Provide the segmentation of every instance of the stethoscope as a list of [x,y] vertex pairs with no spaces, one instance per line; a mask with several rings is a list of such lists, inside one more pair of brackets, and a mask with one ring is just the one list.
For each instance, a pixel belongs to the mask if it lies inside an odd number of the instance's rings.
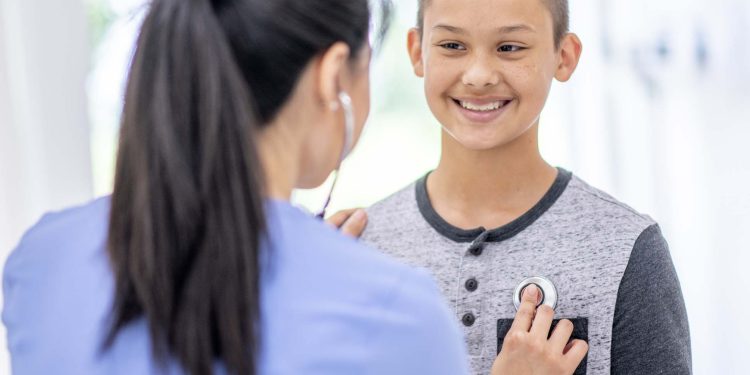
[[332,194],[339,176],[339,172],[341,164],[351,151],[354,135],[354,115],[351,97],[347,93],[342,91],[338,94],[339,102],[332,104],[331,108],[334,110],[338,109],[339,103],[343,110],[345,123],[344,143],[336,169],[334,171],[335,173],[333,182],[329,191],[324,205],[321,211],[317,214],[315,216],[320,219],[324,219],[326,210],[330,203]]
[[552,281],[542,276],[533,276],[535,277],[530,277],[520,282],[514,290],[513,299],[514,305],[517,311],[519,309],[521,302],[521,297],[526,287],[534,284],[540,291],[540,297],[536,306],[546,305],[554,309],[556,309],[558,297],[557,289]]

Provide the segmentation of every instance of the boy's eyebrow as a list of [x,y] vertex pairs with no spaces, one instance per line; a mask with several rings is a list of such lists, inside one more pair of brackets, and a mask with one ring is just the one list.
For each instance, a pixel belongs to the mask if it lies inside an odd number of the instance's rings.
[[466,31],[460,27],[452,26],[444,24],[438,24],[433,27],[433,30],[438,29],[444,29],[444,30],[458,34],[466,34]]
[[525,24],[515,24],[517,25],[504,26],[499,28],[498,31],[499,33],[504,34],[518,32],[535,32],[535,30],[532,26]]
[[[517,32],[535,32],[535,30],[532,26],[525,24],[518,24],[514,25],[504,26],[497,29],[500,34],[505,34]],[[453,33],[460,34],[466,34],[466,31],[462,28],[445,24],[438,24],[433,27],[433,30],[438,29],[442,29]]]

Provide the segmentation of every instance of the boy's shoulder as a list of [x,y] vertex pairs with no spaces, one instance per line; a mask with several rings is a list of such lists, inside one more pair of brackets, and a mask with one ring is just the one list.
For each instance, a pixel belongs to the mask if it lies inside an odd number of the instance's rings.
[[368,217],[367,225],[361,237],[366,242],[378,242],[378,237],[383,236],[403,235],[407,236],[411,233],[423,229],[427,229],[428,225],[423,218],[419,210],[416,193],[416,187],[424,177],[412,182],[366,209]]
[[417,208],[416,203],[416,185],[425,177],[421,177],[420,179],[411,182],[407,185],[377,202],[366,209],[369,217],[373,216],[377,217],[388,216],[397,216],[404,213],[405,210]]
[[576,175],[572,175],[568,186],[554,208],[559,213],[580,215],[582,219],[595,220],[603,220],[611,223],[615,222],[624,228],[630,227],[638,232],[657,223],[648,215],[640,212],[606,192],[591,185]]

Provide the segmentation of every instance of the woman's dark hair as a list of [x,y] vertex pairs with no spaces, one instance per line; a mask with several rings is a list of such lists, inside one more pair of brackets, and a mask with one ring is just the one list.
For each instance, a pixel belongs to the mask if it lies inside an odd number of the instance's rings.
[[164,367],[172,357],[190,374],[210,374],[217,360],[231,373],[254,374],[258,362],[260,306],[261,242],[265,237],[263,175],[256,151],[254,134],[274,117],[290,95],[305,66],[337,41],[344,41],[352,51],[361,51],[368,38],[370,15],[367,0],[152,0],[140,32],[127,83],[107,244],[115,276],[115,292],[110,329],[102,349],[112,348],[119,332],[132,322],[144,317],[148,325],[155,359]]

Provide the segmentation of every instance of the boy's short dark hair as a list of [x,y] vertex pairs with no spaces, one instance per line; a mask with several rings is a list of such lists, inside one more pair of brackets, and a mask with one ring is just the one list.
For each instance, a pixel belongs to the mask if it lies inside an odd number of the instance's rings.
[[[555,46],[558,48],[563,37],[569,30],[569,11],[568,0],[541,0],[548,8],[552,14],[554,29],[554,38]],[[431,0],[418,0],[418,14],[417,25],[421,34],[423,27],[424,9],[428,6]]]

